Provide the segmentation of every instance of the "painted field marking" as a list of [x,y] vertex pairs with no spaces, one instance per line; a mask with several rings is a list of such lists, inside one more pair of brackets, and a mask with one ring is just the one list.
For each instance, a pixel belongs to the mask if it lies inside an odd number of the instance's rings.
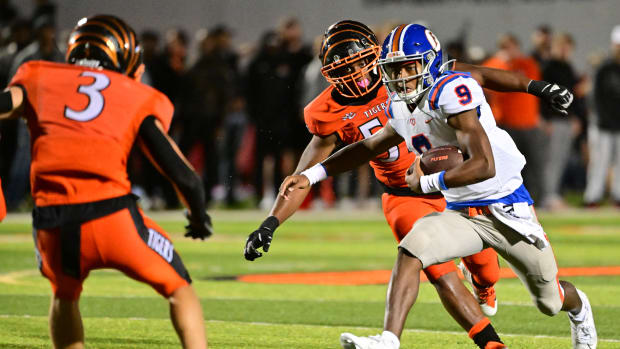
[[[258,274],[250,274],[237,276],[236,280],[249,283],[286,284],[340,285],[361,285],[384,284],[388,284],[391,274],[391,270],[372,270],[370,271],[319,272],[296,273]],[[573,276],[616,276],[620,275],[620,266],[598,266],[596,267],[581,267],[559,268],[558,277]],[[500,278],[517,278],[516,274],[509,268],[500,268]],[[428,281],[424,273],[421,273],[421,281]],[[462,275],[459,270],[459,275],[462,279]]]
[[[251,322],[232,321],[214,320],[205,320],[206,323],[236,324],[243,325],[270,326],[294,326],[329,329],[334,328],[345,328],[348,330],[360,330],[364,331],[371,330],[381,330],[377,327],[347,326],[340,325],[336,326],[290,323]],[[427,333],[438,334],[457,335],[462,336],[464,332],[460,331],[434,330],[422,329],[413,329],[409,328],[403,330],[403,332],[412,333]],[[571,337],[541,335],[532,335],[509,333],[502,333],[502,337],[519,337],[542,338],[569,340]],[[47,319],[48,316],[0,314],[0,318],[16,318],[33,319],[31,318]],[[132,321],[163,321],[168,322],[171,320],[167,318],[146,318],[133,317],[129,318],[123,318]],[[620,343],[620,339],[614,339],[598,338],[599,342],[616,343]],[[102,317],[96,317],[96,319],[109,320],[117,320],[120,318]],[[88,317],[83,318],[88,319]]]

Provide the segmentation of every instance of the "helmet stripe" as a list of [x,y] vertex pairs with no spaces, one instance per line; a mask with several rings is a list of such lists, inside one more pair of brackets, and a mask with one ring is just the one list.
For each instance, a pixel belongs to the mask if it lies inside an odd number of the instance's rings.
[[402,31],[403,31],[406,26],[407,25],[399,25],[395,30],[394,34],[392,37],[392,44],[391,42],[392,47],[391,52],[396,52],[400,50],[401,38]]
[[114,18],[109,18],[109,20],[115,24],[118,28],[118,30],[123,37],[123,40],[118,42],[122,45],[123,56],[125,60],[126,62],[128,57],[129,52],[131,49],[129,46],[129,39],[128,34],[124,26],[118,21]]
[[403,45],[407,32],[407,31],[412,24],[407,24],[402,31],[402,34],[400,35],[399,46],[399,51],[404,51]]

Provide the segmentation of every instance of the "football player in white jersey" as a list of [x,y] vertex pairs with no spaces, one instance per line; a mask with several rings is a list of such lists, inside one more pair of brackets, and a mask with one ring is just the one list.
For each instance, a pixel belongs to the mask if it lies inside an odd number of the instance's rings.
[[[520,172],[526,161],[507,133],[496,126],[491,110],[478,83],[468,73],[447,71],[439,41],[431,31],[421,25],[409,24],[396,27],[385,40],[380,61],[384,82],[390,93],[390,106],[385,110],[391,120],[384,128],[371,137],[347,146],[329,158],[296,176],[289,176],[282,184],[280,194],[286,198],[290,191],[311,185],[327,177],[355,167],[405,140],[409,150],[420,154],[433,147],[444,145],[457,145],[467,157],[465,161],[451,169],[431,174],[422,174],[418,157],[405,179],[412,190],[423,193],[441,191],[447,202],[447,210],[422,217],[401,242],[388,290],[383,333],[377,336],[359,337],[344,332],[340,339],[343,348],[372,349],[399,348],[401,335],[406,318],[417,297],[420,271],[424,267],[475,253],[487,247],[492,247],[506,260],[527,288],[534,303],[542,313],[553,317],[561,310],[568,312],[574,348],[596,348],[597,338],[592,312],[587,296],[568,282],[557,280],[557,265],[546,235],[537,220],[532,207],[533,201],[523,183]],[[556,86],[533,80],[528,89],[558,90]],[[560,106],[570,104],[571,95],[559,95],[555,101]],[[501,348],[504,344],[498,343],[486,348]]]

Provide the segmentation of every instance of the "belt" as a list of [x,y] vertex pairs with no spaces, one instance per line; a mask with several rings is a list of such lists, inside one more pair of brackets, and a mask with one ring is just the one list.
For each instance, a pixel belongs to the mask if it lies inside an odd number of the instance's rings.
[[479,215],[490,215],[491,211],[489,210],[488,206],[468,206],[455,210],[457,211],[465,214],[469,216],[470,217],[475,217]]

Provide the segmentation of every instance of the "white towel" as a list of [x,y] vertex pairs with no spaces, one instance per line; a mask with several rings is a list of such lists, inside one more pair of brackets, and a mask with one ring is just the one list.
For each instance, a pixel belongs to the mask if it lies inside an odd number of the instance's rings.
[[492,204],[488,206],[490,211],[496,218],[522,235],[540,250],[542,250],[547,247],[549,243],[542,227],[534,218],[532,209],[527,202],[520,202],[510,205],[499,203]]

